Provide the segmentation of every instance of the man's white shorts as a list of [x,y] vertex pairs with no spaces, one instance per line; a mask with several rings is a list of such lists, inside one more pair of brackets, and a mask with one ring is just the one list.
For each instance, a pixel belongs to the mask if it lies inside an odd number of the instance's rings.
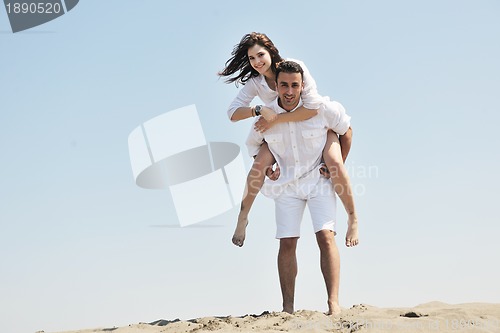
[[304,191],[296,185],[289,185],[278,198],[275,199],[275,209],[277,229],[276,234],[276,239],[294,237],[300,237],[300,227],[306,203],[309,208],[314,231],[315,233],[323,229],[335,231],[336,201],[335,194],[330,180],[320,176],[318,182],[310,191]]

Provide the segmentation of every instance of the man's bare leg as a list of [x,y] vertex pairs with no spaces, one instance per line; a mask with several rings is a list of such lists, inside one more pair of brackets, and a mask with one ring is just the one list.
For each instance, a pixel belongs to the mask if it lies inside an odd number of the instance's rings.
[[242,247],[244,242],[246,234],[246,229],[248,222],[248,215],[256,196],[260,190],[264,182],[266,170],[274,164],[275,160],[268,147],[267,143],[263,143],[247,177],[246,186],[242,200],[236,228],[232,240],[233,244]]
[[348,216],[348,227],[346,235],[345,243],[347,247],[355,246],[359,243],[358,234],[358,223],[351,186],[349,176],[343,162],[340,143],[337,134],[332,131],[328,131],[326,144],[323,153],[323,157],[330,173],[330,177],[335,191],[341,200]]
[[340,266],[340,258],[334,237],[334,232],[330,230],[322,230],[316,233],[317,242],[320,249],[320,264],[322,273],[325,281],[328,298],[328,315],[336,315],[340,314],[341,309],[340,309],[338,296],[339,292]]
[[280,247],[278,255],[278,269],[282,294],[283,300],[283,312],[287,312],[291,314],[294,312],[294,300],[295,280],[298,272],[296,254],[296,248],[298,237],[292,238],[284,238],[280,239]]

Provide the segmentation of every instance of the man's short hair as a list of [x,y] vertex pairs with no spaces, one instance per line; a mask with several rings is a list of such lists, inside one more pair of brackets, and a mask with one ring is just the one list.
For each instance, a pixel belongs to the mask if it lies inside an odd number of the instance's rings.
[[276,71],[276,82],[278,79],[278,77],[281,72],[288,73],[300,73],[301,75],[302,80],[303,78],[303,70],[301,66],[297,63],[293,61],[283,61],[278,64]]

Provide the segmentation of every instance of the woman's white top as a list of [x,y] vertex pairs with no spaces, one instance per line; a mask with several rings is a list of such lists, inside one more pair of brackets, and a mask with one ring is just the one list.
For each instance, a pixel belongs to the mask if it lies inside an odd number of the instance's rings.
[[[263,74],[255,77],[251,77],[241,89],[236,97],[231,103],[227,112],[230,120],[236,110],[240,107],[249,107],[252,100],[258,96],[262,101],[266,105],[270,104],[278,95],[278,93],[270,88],[267,83]],[[329,98],[320,96],[317,91],[316,83],[305,65],[302,61],[293,59],[287,59],[285,60],[297,62],[303,69],[304,88],[301,97],[303,102],[303,106],[309,109],[314,110],[319,109],[322,104],[329,100]]]

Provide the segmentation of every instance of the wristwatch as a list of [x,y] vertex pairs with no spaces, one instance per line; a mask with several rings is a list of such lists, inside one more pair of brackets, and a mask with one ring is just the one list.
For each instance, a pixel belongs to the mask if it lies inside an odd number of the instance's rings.
[[261,115],[262,105],[256,105],[255,108],[255,114],[256,116],[260,116]]

